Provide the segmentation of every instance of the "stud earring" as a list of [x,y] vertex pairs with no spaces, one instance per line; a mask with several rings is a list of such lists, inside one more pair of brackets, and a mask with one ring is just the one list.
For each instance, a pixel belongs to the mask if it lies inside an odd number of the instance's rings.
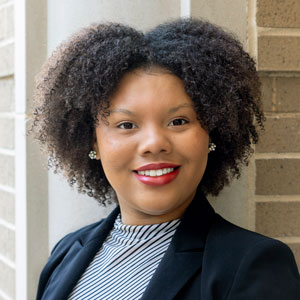
[[89,152],[89,155],[90,159],[94,160],[95,158],[96,160],[96,151],[92,150]]
[[213,143],[209,143],[209,152],[215,151],[216,147],[216,144]]

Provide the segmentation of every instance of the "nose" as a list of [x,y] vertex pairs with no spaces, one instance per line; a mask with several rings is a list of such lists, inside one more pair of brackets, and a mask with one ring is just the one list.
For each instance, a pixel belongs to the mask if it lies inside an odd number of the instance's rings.
[[151,127],[146,128],[140,132],[139,144],[138,151],[140,155],[149,155],[147,154],[157,155],[161,153],[171,153],[172,149],[172,145],[171,141],[170,136],[167,132],[167,129],[165,129],[158,127],[151,126]]

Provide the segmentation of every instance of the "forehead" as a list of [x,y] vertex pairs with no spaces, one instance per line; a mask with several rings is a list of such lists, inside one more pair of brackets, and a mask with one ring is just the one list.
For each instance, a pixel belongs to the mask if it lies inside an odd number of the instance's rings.
[[132,105],[145,104],[149,102],[155,105],[161,105],[165,103],[181,104],[185,102],[191,102],[190,97],[186,94],[182,80],[167,70],[159,68],[147,70],[138,69],[127,73],[123,76],[110,100],[110,107],[113,108],[120,105]]

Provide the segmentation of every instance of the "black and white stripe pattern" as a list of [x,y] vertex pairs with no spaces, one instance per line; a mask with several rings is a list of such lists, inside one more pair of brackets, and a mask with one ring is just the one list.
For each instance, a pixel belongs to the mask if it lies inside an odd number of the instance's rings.
[[119,215],[116,220],[113,229],[110,233],[100,249],[74,288],[68,299],[71,300],[90,300],[94,299],[109,300],[137,300],[141,298],[151,278],[168,247],[173,236],[181,220],[178,219],[159,224],[143,225],[127,225],[123,224]]

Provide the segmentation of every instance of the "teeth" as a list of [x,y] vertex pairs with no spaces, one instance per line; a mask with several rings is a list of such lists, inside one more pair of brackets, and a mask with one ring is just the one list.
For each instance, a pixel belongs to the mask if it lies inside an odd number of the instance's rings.
[[154,177],[162,176],[163,175],[171,172],[174,171],[174,168],[166,168],[162,169],[154,170],[138,171],[138,174],[143,175]]
[[156,173],[157,176],[161,176],[163,174],[163,170],[159,169],[161,170],[157,170]]
[[156,177],[156,170],[150,170],[150,176],[154,177],[155,175]]

